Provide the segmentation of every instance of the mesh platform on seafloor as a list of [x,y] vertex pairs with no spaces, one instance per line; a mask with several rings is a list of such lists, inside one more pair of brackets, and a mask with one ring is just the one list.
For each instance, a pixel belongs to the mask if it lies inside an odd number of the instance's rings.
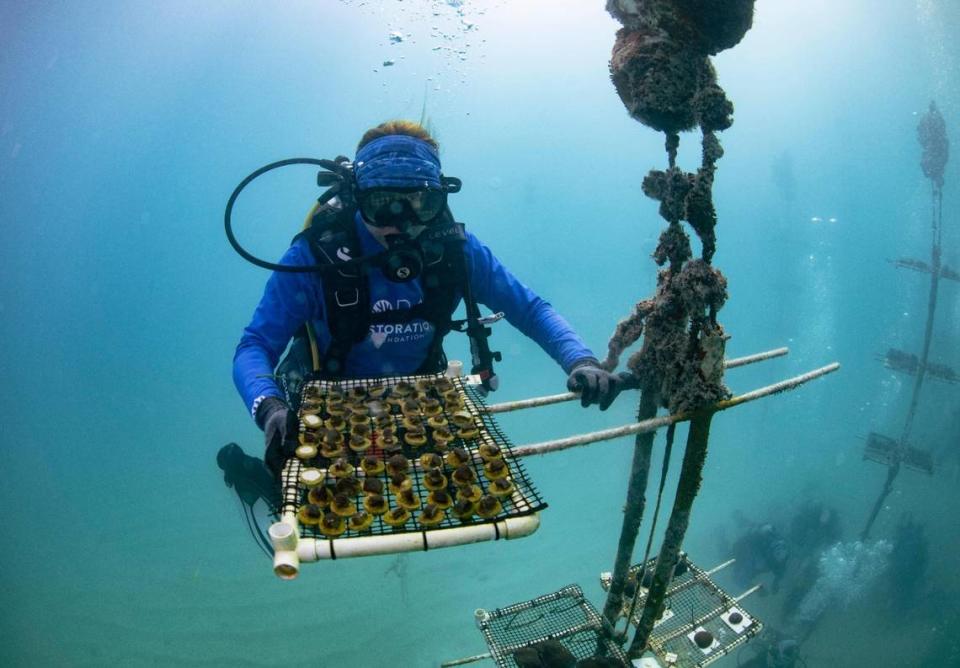
[[[324,431],[329,429],[331,397],[338,392],[358,395],[355,403],[364,403],[370,410],[368,424],[371,447],[359,452],[346,446],[351,436],[350,409],[346,411],[347,423],[340,428],[345,444],[341,455],[355,470],[353,476],[362,484],[366,478],[378,478],[382,484],[384,497],[390,509],[397,508],[397,493],[391,489],[389,472],[367,473],[360,465],[367,455],[386,460],[399,453],[409,461],[408,475],[413,493],[420,503],[420,509],[411,509],[409,520],[399,526],[388,525],[384,515],[374,515],[372,524],[361,531],[351,527],[349,518],[345,518],[343,533],[323,533],[319,526],[300,524],[300,535],[305,538],[347,540],[372,536],[417,532],[430,532],[499,521],[533,514],[546,507],[519,460],[510,455],[510,441],[493,418],[485,412],[485,402],[475,387],[459,377],[448,378],[442,374],[309,382],[301,388],[301,444],[307,431],[302,418],[313,410],[325,422]],[[507,468],[505,479],[513,483],[510,492],[500,491],[498,511],[483,518],[476,514],[466,521],[454,517],[451,509],[443,509],[443,520],[428,525],[420,522],[420,513],[430,494],[425,482],[425,471],[419,460],[425,453],[436,453],[444,459],[455,448],[463,448],[469,455],[466,465],[473,471],[475,482],[486,496],[492,489],[486,462],[480,455],[481,446],[497,447]],[[280,503],[275,514],[296,513],[306,503],[309,487],[335,486],[338,480],[329,470],[336,458],[323,456],[319,451],[317,456],[304,460],[295,457],[288,460],[282,475]],[[398,390],[412,387],[419,402],[426,444],[413,446],[406,442],[407,431]],[[435,438],[436,429],[428,424],[422,409],[427,398],[441,403],[441,415],[453,437],[449,444]],[[445,461],[442,470],[447,483],[442,487],[454,502],[459,488],[453,481],[453,467]],[[460,431],[454,422],[455,412],[462,421],[468,413],[477,433],[469,439],[469,426]],[[381,435],[392,428],[398,442],[388,449],[382,448]],[[301,475],[309,468],[319,472],[318,484],[305,484]],[[361,491],[350,498],[358,511],[363,511],[366,495]],[[460,403],[446,401],[437,384],[456,393]],[[361,389],[368,391],[361,400]]]
[[619,645],[608,637],[604,630],[601,616],[585,598],[581,589],[574,584],[556,592],[489,612],[477,610],[477,622],[490,649],[491,657],[500,668],[517,668],[520,652],[540,652],[565,655],[567,662],[555,665],[569,665],[570,655],[578,661],[595,657],[605,657],[614,665],[628,666],[629,662]]
[[[719,659],[745,643],[763,629],[762,622],[746,611],[743,605],[713,582],[708,573],[692,563],[686,555],[682,555],[666,595],[664,613],[655,623],[648,646],[663,666],[690,668],[705,666]],[[656,567],[656,558],[650,558],[643,569],[639,563],[630,568],[627,581],[635,584],[642,568],[644,574],[641,581],[648,584]],[[635,626],[642,614],[647,592],[646,586],[641,586],[631,621]],[[622,613],[624,617],[630,612],[631,600],[626,596]],[[604,577],[601,582],[604,589],[609,589],[609,577]],[[713,640],[704,647],[698,646],[697,638],[704,644],[706,639]],[[697,636],[698,631],[706,631],[710,636]]]

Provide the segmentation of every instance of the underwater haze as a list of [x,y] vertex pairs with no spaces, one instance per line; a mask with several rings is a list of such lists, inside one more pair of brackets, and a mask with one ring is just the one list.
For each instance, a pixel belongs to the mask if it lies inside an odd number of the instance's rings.
[[[235,185],[256,168],[280,158],[351,156],[363,131],[387,119],[426,117],[440,144],[445,173],[464,180],[451,208],[518,277],[557,307],[601,359],[617,322],[656,287],[655,245],[664,222],[639,186],[647,170],[664,168],[663,136],[629,118],[611,83],[607,64],[618,27],[599,0],[489,0],[61,2],[0,2],[0,247],[1,409],[0,666],[430,666],[487,650],[472,615],[579,583],[597,608],[604,604],[598,574],[613,567],[633,446],[629,437],[528,460],[529,475],[549,505],[534,536],[422,553],[305,564],[296,581],[280,581],[249,535],[236,494],[226,488],[214,456],[227,441],[260,455],[264,440],[235,391],[230,374],[234,349],[269,275],[236,256],[223,234],[223,208]],[[900,434],[914,379],[886,368],[881,358],[891,347],[920,354],[927,304],[929,276],[896,268],[890,259],[930,257],[930,184],[921,171],[916,125],[935,99],[954,147],[943,190],[943,263],[960,270],[960,4],[952,0],[762,0],[743,43],[714,58],[720,82],[735,105],[735,124],[720,136],[725,151],[713,189],[718,213],[716,266],[728,277],[730,299],[720,314],[731,358],[787,345],[789,356],[728,372],[725,381],[738,394],[838,360],[843,369],[798,390],[716,415],[701,489],[684,547],[705,568],[724,561],[750,528],[769,523],[785,534],[805,507],[831,509],[840,527],[809,573],[789,569],[779,590],[761,570],[747,576],[768,586],[743,603],[771,628],[789,628],[794,614],[817,619],[799,651],[807,666],[960,666],[960,532],[960,386],[928,377],[920,401],[912,444],[933,452],[934,474],[901,471],[864,545],[856,542],[886,477],[886,468],[862,457],[868,433]],[[273,171],[246,190],[234,216],[238,235],[259,257],[279,259],[319,194],[312,167]],[[498,421],[518,445],[634,421],[638,394],[626,391],[605,414],[574,402],[502,416]],[[496,402],[564,392],[565,374],[532,342],[503,322],[494,326],[492,347],[503,352]],[[960,370],[960,283],[943,280],[929,359]],[[679,164],[689,170],[700,164],[699,133],[681,137]],[[450,334],[448,356],[469,360],[466,339]],[[755,653],[760,639],[715,665],[731,667]],[[664,506],[668,509],[680,465],[675,451]],[[657,436],[653,472],[659,473],[664,437]],[[635,557],[639,560],[652,509],[650,503]],[[721,582],[737,594],[747,588],[729,577]]]

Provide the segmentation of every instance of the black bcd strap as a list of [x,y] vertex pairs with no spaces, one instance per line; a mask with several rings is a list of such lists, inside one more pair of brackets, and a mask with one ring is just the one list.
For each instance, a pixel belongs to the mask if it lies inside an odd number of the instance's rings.
[[[458,298],[458,290],[468,295],[463,226],[458,224],[441,228],[435,239],[428,232],[423,244],[425,264],[420,280],[424,295],[422,302],[410,308],[378,313],[370,313],[370,293],[366,267],[358,265],[344,266],[348,258],[360,257],[362,252],[354,224],[354,211],[348,208],[326,204],[318,209],[309,228],[295,238],[306,237],[317,262],[340,267],[335,271],[325,272],[322,283],[331,340],[320,364],[319,375],[325,378],[344,377],[347,357],[354,346],[366,339],[371,325],[406,322],[422,318],[434,327],[434,335],[426,357],[417,373],[434,373],[446,367],[446,360],[442,346],[444,337],[452,329],[451,320]],[[448,213],[448,222],[452,224],[452,215]]]

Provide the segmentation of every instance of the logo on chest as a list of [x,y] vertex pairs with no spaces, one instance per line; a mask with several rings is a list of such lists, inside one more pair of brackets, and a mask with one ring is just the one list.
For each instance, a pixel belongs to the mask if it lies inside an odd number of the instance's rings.
[[[411,320],[413,321],[370,325],[370,338],[375,348],[379,349],[386,343],[408,343],[424,339],[431,330],[431,325],[423,320]],[[372,313],[383,313],[388,311],[409,309],[412,305],[408,299],[398,299],[394,302],[387,299],[379,299],[372,306]]]

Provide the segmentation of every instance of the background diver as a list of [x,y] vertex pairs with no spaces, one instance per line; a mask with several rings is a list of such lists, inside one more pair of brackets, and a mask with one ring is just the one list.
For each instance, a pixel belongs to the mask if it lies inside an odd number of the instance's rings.
[[[411,121],[389,121],[367,131],[360,140],[354,161],[337,158],[343,178],[322,196],[276,269],[267,282],[265,291],[236,349],[233,366],[234,382],[253,418],[265,434],[265,464],[276,475],[295,447],[296,413],[300,383],[308,376],[329,379],[378,377],[443,371],[447,364],[442,338],[452,329],[467,329],[475,366],[488,390],[497,388],[491,361],[500,357],[485,347],[487,329],[479,317],[478,303],[503,314],[514,327],[540,345],[568,375],[567,389],[580,392],[583,407],[595,403],[604,411],[621,391],[621,378],[600,368],[597,358],[556,310],[508,271],[482,242],[455,222],[447,204],[447,193],[459,191],[459,180],[442,175],[437,143],[423,126]],[[456,322],[452,316],[461,301],[465,302],[468,320]],[[302,267],[316,267],[318,271],[298,270]]]
[[790,551],[787,542],[778,530],[770,523],[750,524],[735,541],[730,549],[731,555],[736,560],[733,569],[735,580],[742,586],[754,583],[758,576],[768,573],[772,576],[771,591],[776,594],[786,571],[790,555]]

